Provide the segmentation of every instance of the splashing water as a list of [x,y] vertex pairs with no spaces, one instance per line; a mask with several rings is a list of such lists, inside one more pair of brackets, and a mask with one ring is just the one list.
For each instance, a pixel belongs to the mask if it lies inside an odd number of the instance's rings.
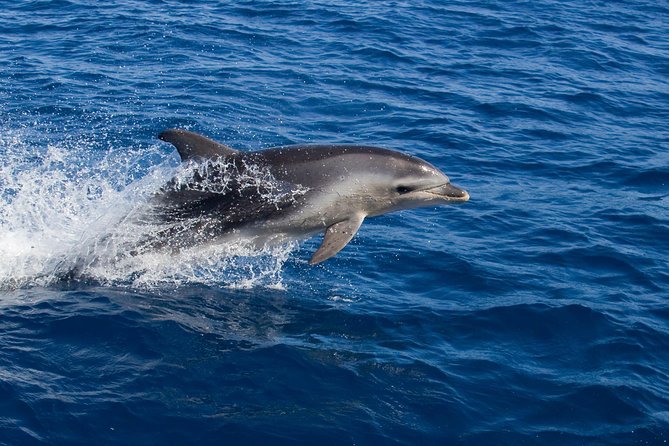
[[[167,284],[178,286],[185,283],[197,283],[238,287],[268,286],[281,287],[281,269],[296,244],[288,244],[259,251],[241,243],[199,246],[173,252],[159,251],[128,255],[134,244],[156,231],[156,226],[143,223],[137,217],[147,208],[147,201],[181,169],[175,167],[174,159],[166,156],[159,147],[94,150],[91,143],[83,139],[40,147],[26,143],[24,133],[4,131],[0,137],[0,152],[3,161],[0,167],[0,288],[13,288],[30,286],[46,286],[62,280],[76,271],[77,275],[105,284],[151,287]],[[162,160],[156,165],[149,160],[154,158]]]

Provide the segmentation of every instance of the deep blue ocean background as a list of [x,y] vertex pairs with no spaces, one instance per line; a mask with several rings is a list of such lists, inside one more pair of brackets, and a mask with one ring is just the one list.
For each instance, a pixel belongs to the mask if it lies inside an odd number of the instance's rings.
[[[0,445],[58,444],[515,445],[663,445],[669,440],[669,9],[667,1],[360,1],[177,1],[21,0],[3,3],[0,13]],[[412,210],[366,220],[355,240],[333,259],[313,268],[306,262],[320,241],[316,238],[270,255],[172,257],[131,271],[103,271],[88,280],[59,281],[63,266],[75,262],[82,242],[102,235],[126,207],[157,188],[179,164],[173,148],[155,138],[168,127],[186,127],[243,150],[310,142],[375,144],[422,157],[440,168],[473,197],[466,205]]]

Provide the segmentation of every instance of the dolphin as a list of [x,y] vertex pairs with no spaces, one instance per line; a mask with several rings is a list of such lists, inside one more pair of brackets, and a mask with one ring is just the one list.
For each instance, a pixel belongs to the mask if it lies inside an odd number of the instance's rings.
[[173,178],[153,197],[151,214],[160,221],[172,224],[170,228],[161,232],[159,239],[146,244],[152,248],[169,246],[174,249],[206,243],[218,243],[241,237],[259,246],[306,239],[324,231],[324,239],[309,261],[315,265],[332,257],[345,247],[358,231],[365,218],[405,209],[465,202],[470,198],[467,192],[451,184],[448,177],[431,164],[419,158],[396,151],[377,147],[357,145],[291,145],[250,152],[241,152],[203,136],[183,129],[167,129],[158,138],[175,146],[183,163],[192,165],[188,175]]

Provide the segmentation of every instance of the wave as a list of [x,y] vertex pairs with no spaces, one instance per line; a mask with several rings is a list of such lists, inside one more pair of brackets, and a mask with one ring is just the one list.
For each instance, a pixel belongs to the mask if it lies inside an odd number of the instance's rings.
[[101,149],[84,138],[47,144],[30,143],[25,131],[9,131],[0,134],[0,151],[3,161],[0,167],[0,290],[34,286],[48,286],[64,280],[86,280],[106,284],[146,287],[192,283],[238,287],[268,286],[281,287],[281,268],[296,245],[290,244],[263,249],[258,249],[244,242],[149,251],[135,255],[131,253],[136,244],[153,236],[165,227],[142,221],[150,200],[168,181],[184,171],[173,158],[166,156],[157,145],[146,147],[109,147]]

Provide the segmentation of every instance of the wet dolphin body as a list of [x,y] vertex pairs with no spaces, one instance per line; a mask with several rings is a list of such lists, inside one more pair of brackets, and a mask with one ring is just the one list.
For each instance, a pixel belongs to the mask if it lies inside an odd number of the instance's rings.
[[323,242],[310,259],[312,265],[336,255],[354,236],[365,218],[403,209],[464,202],[469,199],[469,193],[450,184],[448,177],[430,164],[416,157],[383,148],[351,145],[303,145],[279,147],[255,152],[240,152],[195,133],[178,129],[171,129],[160,133],[159,138],[174,145],[184,162],[195,162],[194,174],[187,179],[172,179],[154,198],[155,215],[162,221],[182,223],[162,234],[164,245],[181,247],[214,242],[224,242],[229,238],[243,236],[261,245],[303,239],[325,231]]

